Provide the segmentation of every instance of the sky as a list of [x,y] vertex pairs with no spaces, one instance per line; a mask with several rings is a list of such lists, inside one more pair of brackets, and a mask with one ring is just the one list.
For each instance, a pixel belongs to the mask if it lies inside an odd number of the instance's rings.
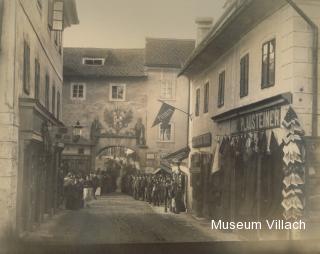
[[78,13],[80,24],[67,28],[64,33],[64,47],[84,47],[107,48],[144,48],[146,37],[169,38],[195,39],[196,35],[196,28],[195,19],[198,17],[211,17],[216,21],[222,13],[225,0],[76,0]]

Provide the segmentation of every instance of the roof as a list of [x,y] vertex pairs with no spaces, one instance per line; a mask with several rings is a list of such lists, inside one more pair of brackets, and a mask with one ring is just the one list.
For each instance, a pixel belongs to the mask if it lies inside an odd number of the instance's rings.
[[[144,49],[113,49],[91,48],[64,48],[64,76],[79,76],[88,77],[92,76],[97,77],[142,77],[146,76],[144,69]],[[103,66],[93,66],[81,64],[84,57],[105,58],[105,62]]]
[[202,71],[212,64],[225,54],[225,52],[239,42],[239,40],[251,30],[259,23],[286,4],[286,0],[270,0],[266,1],[256,0],[238,0],[229,4],[225,12],[212,28],[207,35],[189,57],[186,61],[179,74],[180,75],[187,75],[189,76]]
[[174,162],[180,162],[185,159],[188,158],[190,152],[190,148],[188,147],[189,146],[185,147],[174,152],[164,157],[163,159],[168,160]]
[[176,39],[154,38],[146,38],[145,59],[145,65],[149,67],[158,67],[181,68],[194,49],[195,47],[195,41],[187,39]]

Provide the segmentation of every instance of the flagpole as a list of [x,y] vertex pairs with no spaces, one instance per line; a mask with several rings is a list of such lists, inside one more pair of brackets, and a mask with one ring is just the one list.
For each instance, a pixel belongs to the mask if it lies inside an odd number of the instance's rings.
[[179,111],[183,112],[184,114],[188,115],[189,118],[191,118],[191,114],[190,114],[187,112],[183,110],[169,104],[164,101],[163,101],[159,99],[158,100],[159,102],[164,103],[174,108]]

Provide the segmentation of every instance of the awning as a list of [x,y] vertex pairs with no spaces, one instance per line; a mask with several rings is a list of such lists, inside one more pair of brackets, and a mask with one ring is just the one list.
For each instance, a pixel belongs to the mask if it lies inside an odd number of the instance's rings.
[[162,173],[167,174],[171,174],[172,172],[171,168],[161,167],[157,169],[153,172],[151,173],[155,175],[156,174],[160,174]]
[[183,148],[164,157],[163,159],[168,161],[171,162],[180,162],[185,159],[188,158],[190,152],[190,148],[188,146],[184,148]]

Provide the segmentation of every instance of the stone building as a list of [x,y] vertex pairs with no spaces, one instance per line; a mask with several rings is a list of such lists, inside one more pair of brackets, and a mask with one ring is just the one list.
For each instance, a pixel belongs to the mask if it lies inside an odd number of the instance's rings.
[[63,29],[78,23],[75,1],[65,1],[0,0],[0,39],[0,90],[2,91],[0,99],[0,186],[0,214],[0,229],[1,237],[6,234],[21,234],[32,229],[53,213],[58,204],[57,193],[58,170],[61,148],[52,141],[50,130],[56,126],[64,126],[61,120],[62,94],[62,56],[63,52],[62,41]]
[[[238,164],[231,166],[221,158],[224,151],[221,147],[225,140],[239,143],[249,137],[255,142],[261,140],[258,135],[266,135],[267,141],[268,156],[273,153],[269,142],[276,139],[277,145],[281,146],[283,131],[283,121],[290,107],[294,110],[304,131],[307,150],[311,147],[317,148],[319,126],[318,81],[317,71],[319,67],[317,57],[319,48],[315,38],[319,22],[320,5],[318,1],[268,1],[230,1],[221,18],[208,30],[205,25],[200,26],[208,31],[207,35],[197,43],[197,47],[187,61],[180,74],[188,77],[191,83],[190,107],[193,118],[190,124],[189,141],[192,145],[189,160],[191,182],[189,187],[193,198],[189,200],[189,207],[198,215],[212,218],[237,219],[240,213],[251,218],[270,216],[281,216],[282,185],[283,175],[281,158],[272,160],[279,165],[264,163],[264,158],[257,157],[260,162],[246,161],[247,169]],[[311,217],[319,212],[319,160],[315,158],[320,152],[315,150],[308,156],[305,176],[308,182],[305,212]],[[252,168],[251,174],[255,179],[245,179],[248,168]],[[237,158],[246,151],[237,151],[233,157]],[[203,20],[207,25],[209,20]]]
[[134,152],[139,167],[144,170],[150,172],[160,166],[160,157],[186,146],[187,142],[187,115],[177,110],[172,117],[170,125],[165,129],[160,126],[151,127],[161,105],[160,99],[180,109],[187,111],[188,103],[188,81],[183,77],[177,80],[177,75],[183,63],[190,54],[194,48],[194,41],[190,40],[147,38],[145,49],[108,49],[86,48],[65,48],[64,69],[64,80],[63,101],[64,105],[63,120],[69,125],[75,124],[78,120],[83,127],[83,138],[95,143],[92,152],[92,162],[90,170],[104,167],[103,161],[98,159],[116,152],[117,148],[124,148]]

